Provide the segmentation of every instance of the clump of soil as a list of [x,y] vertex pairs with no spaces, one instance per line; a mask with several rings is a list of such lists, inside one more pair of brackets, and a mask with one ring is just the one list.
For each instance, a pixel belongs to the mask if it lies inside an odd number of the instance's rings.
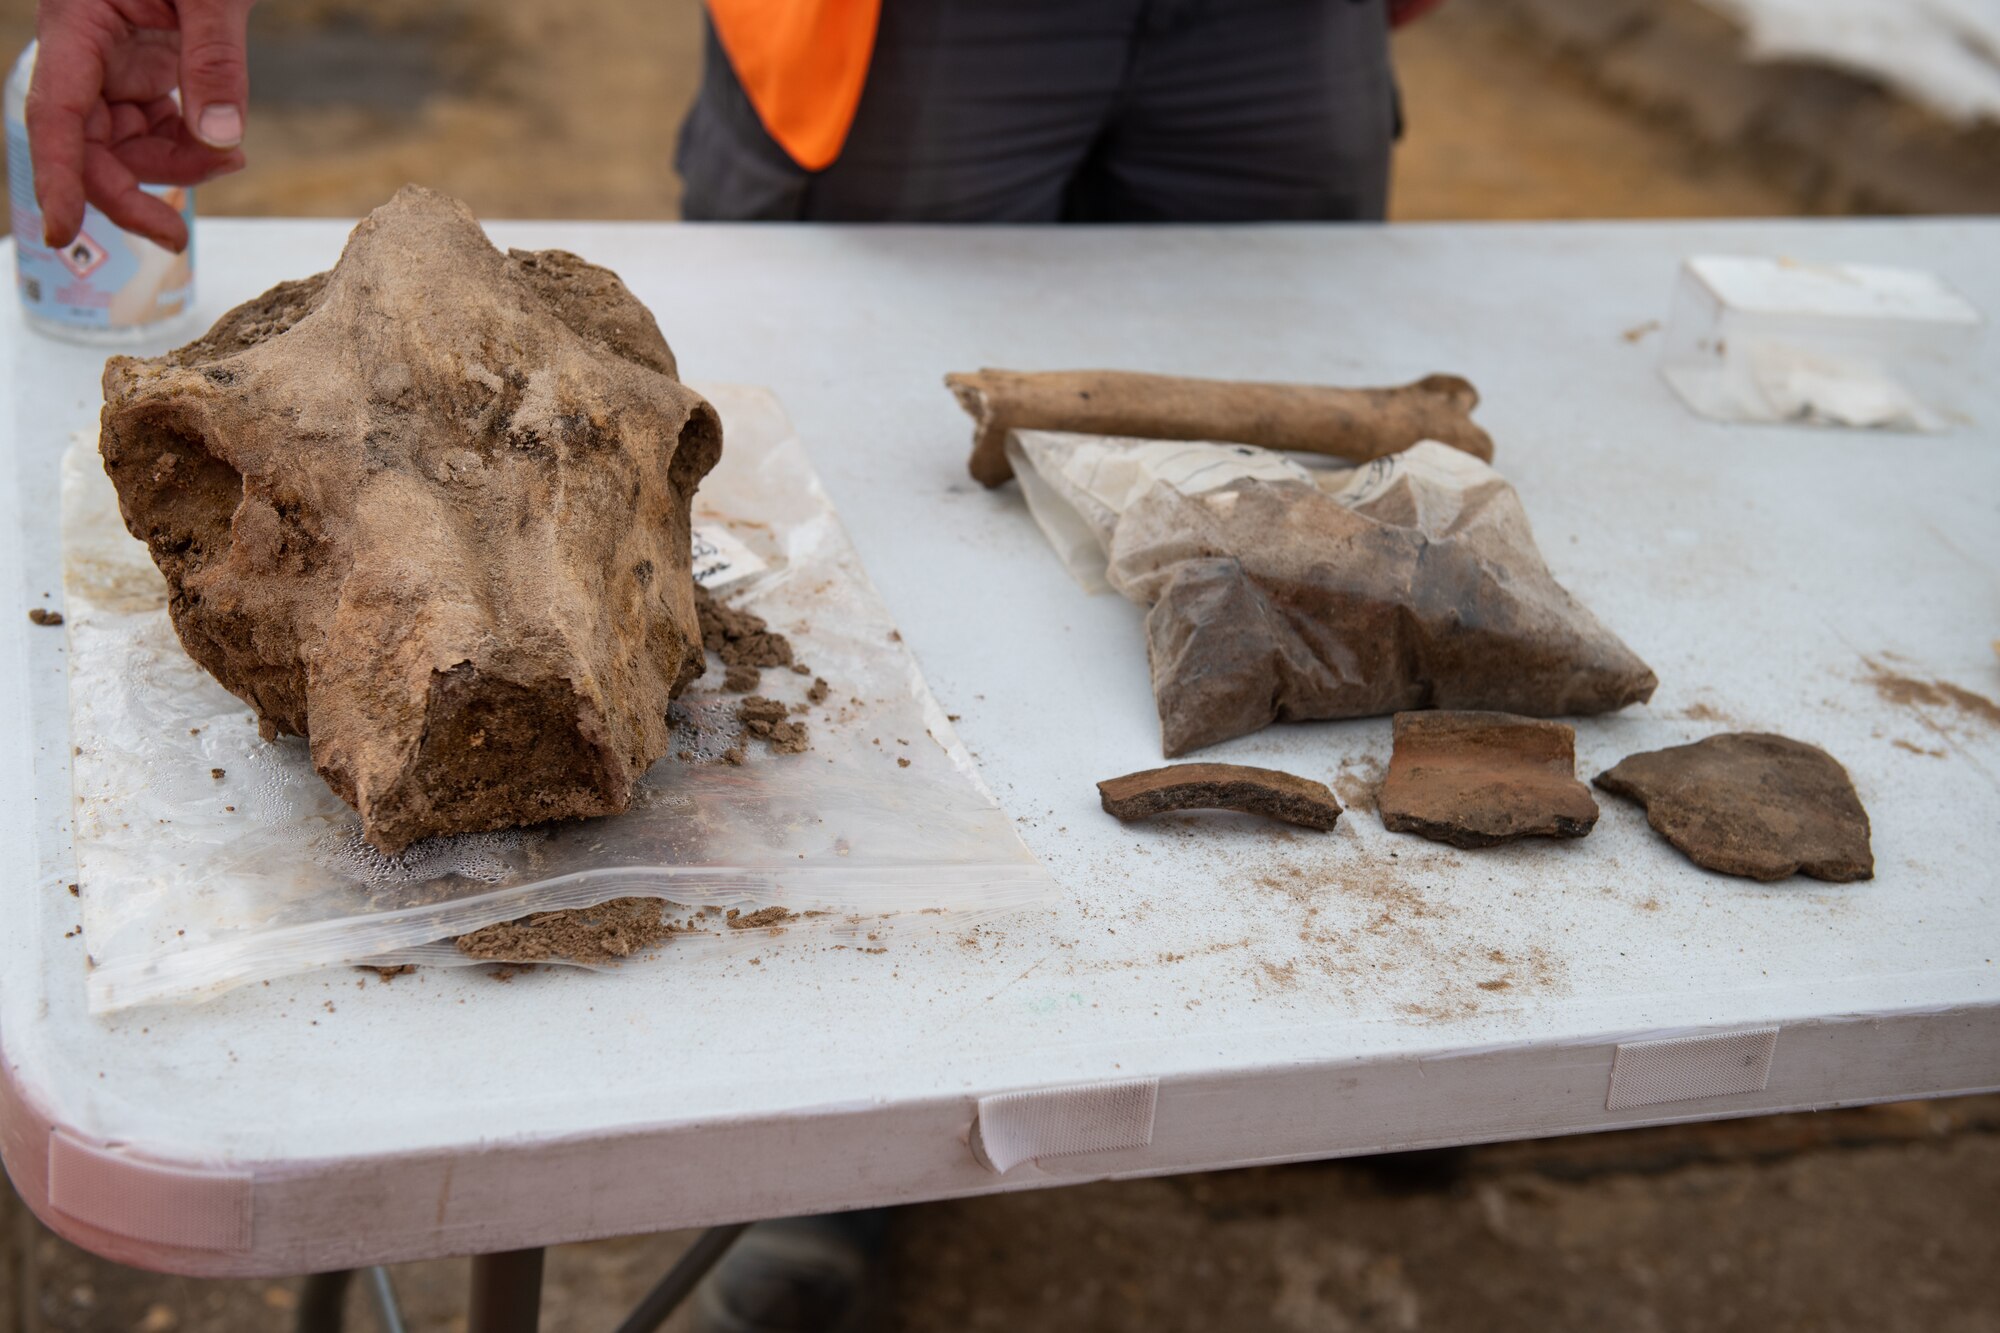
[[782,754],[802,753],[810,747],[806,723],[790,720],[790,709],[782,702],[765,697],[753,695],[745,699],[738,707],[737,715],[749,735],[764,740],[772,752]]
[[590,907],[537,913],[513,921],[497,923],[455,938],[457,948],[471,957],[499,962],[532,962],[562,960],[583,963],[607,963],[625,959],[690,930],[691,926],[667,920],[661,900],[627,896]]
[[1633,755],[1594,779],[1599,788],[1641,802],[1653,827],[1698,865],[1722,873],[1775,882],[1797,872],[1835,883],[1873,878],[1869,819],[1844,768],[1823,750],[1779,735],[1729,732],[1691,744]]
[[769,629],[768,622],[753,612],[727,605],[698,585],[695,589],[695,602],[704,648],[717,654],[726,666],[758,668],[789,666],[794,661],[791,643],[785,636]]
[[1103,810],[1126,822],[1166,812],[1193,809],[1226,809],[1265,817],[1322,831],[1334,828],[1343,807],[1324,784],[1276,770],[1244,765],[1193,763],[1148,770],[1098,782]]
[[728,929],[748,929],[780,925],[794,918],[797,914],[781,906],[774,905],[748,913],[742,913],[737,909],[731,909],[725,917]]
[[[766,619],[746,609],[731,607],[697,584],[694,591],[697,617],[704,650],[716,653],[726,668],[721,688],[724,693],[751,694],[760,687],[762,670],[784,667],[798,674],[809,674],[811,669],[796,660],[793,647],[786,636],[771,629]],[[820,694],[810,697],[815,704],[825,697],[824,681],[815,681]],[[802,727],[798,734],[797,750],[806,749]],[[741,762],[740,756],[728,762]]]
[[737,716],[754,735],[769,736],[771,724],[786,719],[791,711],[781,702],[764,696],[754,695],[745,699],[738,705]]
[[1600,813],[1587,788],[1575,778],[1574,729],[1560,723],[1490,711],[1401,712],[1394,717],[1394,748],[1387,774],[1375,797],[1382,822],[1391,831],[1411,833],[1466,849],[1490,846],[1528,836],[1572,838],[1588,835]]
[[33,607],[27,613],[31,622],[39,626],[60,626],[64,624],[64,618],[61,612],[41,607]]

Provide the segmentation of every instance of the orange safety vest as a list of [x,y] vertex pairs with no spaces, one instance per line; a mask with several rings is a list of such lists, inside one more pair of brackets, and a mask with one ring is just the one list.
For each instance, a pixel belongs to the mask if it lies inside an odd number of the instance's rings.
[[882,0],[707,0],[713,27],[738,79],[767,131],[803,169],[818,171],[837,160],[853,122],[872,55]]

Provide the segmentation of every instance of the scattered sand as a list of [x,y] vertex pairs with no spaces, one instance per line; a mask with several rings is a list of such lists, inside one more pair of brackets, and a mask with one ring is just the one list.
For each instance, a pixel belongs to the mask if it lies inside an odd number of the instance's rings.
[[797,914],[781,906],[771,906],[745,914],[734,908],[725,916],[728,929],[739,930],[780,925],[794,918]]
[[1991,699],[1951,682],[1942,680],[1922,680],[1897,672],[1879,660],[1863,658],[1869,670],[1868,681],[1886,702],[1904,708],[1950,710],[1965,719],[2000,729],[2000,706]]

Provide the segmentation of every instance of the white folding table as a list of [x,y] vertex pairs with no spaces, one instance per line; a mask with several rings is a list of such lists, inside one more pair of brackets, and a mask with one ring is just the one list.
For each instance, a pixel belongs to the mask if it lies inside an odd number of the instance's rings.
[[[100,357],[0,321],[11,429],[0,477],[0,832],[14,864],[0,958],[0,1148],[20,1194],[55,1231],[110,1259],[195,1275],[284,1274],[1065,1183],[2000,1088],[2000,724],[1936,684],[2000,699],[2000,376],[1974,388],[1971,421],[1935,437],[1721,426],[1689,415],[1654,374],[1655,335],[1681,257],[1716,251],[1925,266],[2000,313],[2000,220],[1720,224],[1201,228],[951,229],[497,223],[501,245],[568,248],[615,269],[656,313],[689,379],[769,384],[784,402],[929,681],[1023,835],[1064,887],[1058,909],[875,954],[778,937],[757,956],[663,957],[606,974],[422,972],[388,984],[339,968],[188,1005],[88,1017],[70,845],[63,634],[24,617],[58,588],[57,456],[95,418]],[[1010,489],[988,493],[964,473],[970,428],[939,379],[975,367],[1092,367],[1361,384],[1465,373],[1555,574],[1658,670],[1652,705],[1577,723],[1580,768],[1725,730],[1775,730],[1825,746],[1848,766],[1875,825],[1873,882],[1759,884],[1699,872],[1613,798],[1589,839],[1464,852],[1385,832],[1365,807],[1322,836],[1225,817],[1122,827],[1098,811],[1094,780],[1161,762],[1137,607],[1075,587]],[[334,221],[208,221],[199,234],[203,316],[333,261],[347,227]],[[1388,758],[1388,721],[1278,727],[1202,756],[1273,765],[1355,789]]]

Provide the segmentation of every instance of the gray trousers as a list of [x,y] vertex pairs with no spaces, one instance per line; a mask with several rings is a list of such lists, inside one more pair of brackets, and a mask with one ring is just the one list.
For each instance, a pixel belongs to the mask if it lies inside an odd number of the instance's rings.
[[1396,112],[1383,0],[883,0],[877,44],[851,133],[837,162],[817,173],[799,168],[763,128],[711,28],[701,88],[681,131],[677,163],[685,184],[683,212],[688,219],[955,222],[1374,220],[1383,217]]

